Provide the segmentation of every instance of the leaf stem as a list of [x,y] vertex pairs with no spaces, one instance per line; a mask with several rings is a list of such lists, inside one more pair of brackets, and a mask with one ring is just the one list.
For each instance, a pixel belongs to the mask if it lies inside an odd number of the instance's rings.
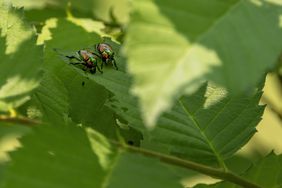
[[19,123],[27,126],[31,126],[39,124],[41,124],[41,122],[37,120],[30,119],[25,117],[14,117],[6,116],[2,115],[1,117],[0,115],[0,122],[3,121],[3,122],[14,123]]
[[[126,145],[126,144],[115,141],[110,141],[114,144],[118,146],[131,152],[140,153],[146,156],[156,158],[163,162],[181,167],[199,172],[215,178],[226,180],[235,184],[248,188],[261,188],[261,187],[237,175],[233,173],[224,171],[225,170],[213,168],[205,165],[194,162],[169,155],[164,154],[141,148],[133,146]],[[2,121],[6,122],[15,123],[20,123],[29,126],[36,125],[40,124],[40,121],[35,120],[24,117],[15,117],[3,116],[4,115],[0,116],[0,122]]]
[[247,188],[261,188],[261,187],[252,182],[249,181],[233,173],[224,171],[224,170],[214,168],[204,165],[187,160],[184,160],[177,157],[156,152],[149,150],[136,147],[123,144],[117,142],[113,142],[114,144],[127,150],[131,152],[140,153],[146,156],[156,158],[165,163],[175,165],[184,168],[196,171],[207,175],[218,179],[226,180],[233,183],[241,186]]

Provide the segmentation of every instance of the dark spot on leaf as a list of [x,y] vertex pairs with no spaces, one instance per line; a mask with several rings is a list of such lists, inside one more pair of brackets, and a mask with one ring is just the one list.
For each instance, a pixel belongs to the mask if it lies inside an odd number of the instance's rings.
[[82,86],[86,85],[85,84],[84,80],[82,83]]
[[116,108],[118,107],[112,104],[111,105],[112,108]]
[[128,108],[122,107],[121,109],[125,112],[129,111],[128,110]]
[[134,142],[130,140],[126,142],[128,143],[126,144],[130,145],[134,145]]

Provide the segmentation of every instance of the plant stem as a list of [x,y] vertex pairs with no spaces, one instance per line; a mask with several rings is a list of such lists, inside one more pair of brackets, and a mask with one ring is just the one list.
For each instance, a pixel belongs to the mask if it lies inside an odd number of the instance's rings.
[[180,158],[164,154],[136,147],[114,142],[114,144],[127,150],[131,152],[140,153],[146,156],[156,158],[163,162],[192,170],[199,172],[218,179],[226,180],[233,183],[241,186],[247,188],[261,188],[261,187],[237,175],[230,172],[222,171],[224,170],[214,168],[204,165],[190,161],[181,159]]
[[36,120],[31,119],[24,117],[16,117],[4,116],[0,116],[0,122],[3,121],[3,122],[14,123],[19,123],[27,126],[31,126],[39,124],[41,124],[41,122]]
[[[165,163],[175,165],[184,168],[196,171],[207,175],[216,178],[228,181],[246,188],[261,188],[261,187],[237,175],[230,172],[222,171],[224,170],[214,168],[194,162],[188,160],[184,160],[180,158],[156,152],[149,150],[123,144],[116,141],[110,141],[114,144],[118,146],[131,152],[139,153],[144,155],[150,157],[156,158]],[[21,123],[21,124],[29,126],[36,125],[40,124],[40,121],[34,120],[28,118],[22,117],[18,117],[0,116],[0,122],[2,121],[6,122],[15,123]]]

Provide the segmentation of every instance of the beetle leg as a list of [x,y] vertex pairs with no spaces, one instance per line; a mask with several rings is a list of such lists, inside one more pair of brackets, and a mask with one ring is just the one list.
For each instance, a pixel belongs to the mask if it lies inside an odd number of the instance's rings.
[[103,68],[104,61],[102,59],[101,68],[102,70]]
[[101,65],[101,70],[98,65],[95,67],[95,70],[97,66],[97,68],[100,73],[104,73],[103,72],[102,69],[101,71],[102,67]]
[[94,68],[90,70],[90,73],[95,74],[96,72],[96,67],[92,67]]
[[112,62],[112,63],[116,70],[118,70],[118,69],[115,59],[113,57]]
[[81,64],[84,65],[86,64],[83,62],[70,62],[70,64],[75,65]]
[[75,56],[64,56],[70,59],[75,59],[79,61],[80,61],[82,60]]

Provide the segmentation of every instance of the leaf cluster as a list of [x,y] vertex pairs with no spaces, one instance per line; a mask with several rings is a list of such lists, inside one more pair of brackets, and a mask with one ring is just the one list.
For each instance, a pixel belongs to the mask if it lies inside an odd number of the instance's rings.
[[[281,75],[279,60],[282,50],[282,28],[281,24],[282,6],[279,0],[264,1],[238,0],[140,0],[136,1],[92,0],[74,1],[42,0],[36,1],[0,0],[0,157],[0,188],[15,188],[20,187],[39,188],[75,188],[79,187],[128,188],[170,188],[193,187],[197,188],[216,187],[257,187],[275,188],[282,187],[282,155],[273,152],[256,162],[241,156],[242,166],[236,154],[257,132],[256,128],[264,113],[265,105],[259,104],[263,91],[265,77],[269,70]],[[84,71],[81,67],[70,64],[70,59],[66,57],[82,49],[95,49],[95,44],[105,41],[112,46],[119,70],[114,69],[111,65],[104,67],[103,74]],[[211,185],[203,181],[194,186],[183,180],[193,178],[200,175],[206,175],[221,181]]]

